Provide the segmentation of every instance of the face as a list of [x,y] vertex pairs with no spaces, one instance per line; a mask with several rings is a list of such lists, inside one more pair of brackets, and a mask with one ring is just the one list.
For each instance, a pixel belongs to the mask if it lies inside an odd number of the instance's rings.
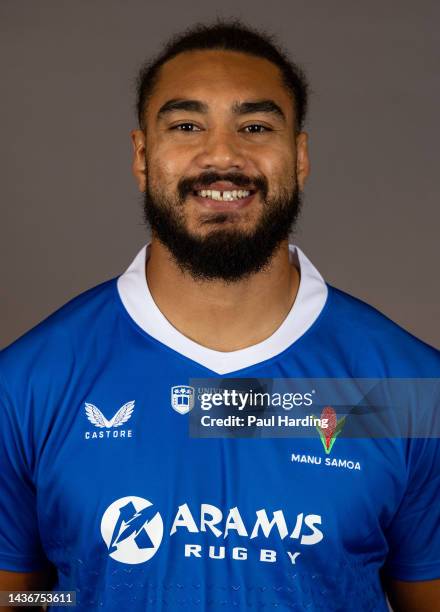
[[198,279],[220,279],[231,282],[240,280],[267,267],[277,248],[286,239],[299,213],[300,197],[309,169],[306,133],[296,133],[292,99],[282,82],[279,69],[267,60],[237,52],[211,50],[182,53],[163,65],[145,113],[145,133],[139,129],[132,132],[134,151],[133,172],[144,195],[145,215],[155,237],[167,248],[180,268]]

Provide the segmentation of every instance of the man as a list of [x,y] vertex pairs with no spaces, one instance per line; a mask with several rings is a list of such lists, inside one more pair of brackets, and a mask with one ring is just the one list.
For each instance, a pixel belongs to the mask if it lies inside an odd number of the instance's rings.
[[[145,213],[153,235],[124,274],[83,293],[2,352],[0,363],[2,380],[0,504],[0,561],[2,590],[45,589],[76,590],[79,610],[169,610],[280,609],[346,611],[387,610],[385,590],[397,611],[434,612],[440,603],[439,446],[435,439],[336,438],[336,423],[330,411],[330,431],[301,438],[199,438],[189,436],[190,379],[330,379],[439,378],[439,352],[413,337],[371,307],[326,284],[307,257],[287,240],[300,210],[300,196],[309,172],[307,134],[302,130],[308,98],[305,77],[269,39],[236,22],[199,26],[172,40],[159,57],[142,69],[138,84],[139,129],[132,131],[134,152],[133,171],[145,201]],[[294,461],[291,457],[316,457],[315,463]],[[339,467],[320,460],[333,454]]]

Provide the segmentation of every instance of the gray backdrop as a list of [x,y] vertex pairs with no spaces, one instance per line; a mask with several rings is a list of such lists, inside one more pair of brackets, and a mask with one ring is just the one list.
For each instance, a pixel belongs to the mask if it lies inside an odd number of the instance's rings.
[[156,50],[169,34],[200,19],[237,16],[277,33],[293,57],[307,69],[313,90],[308,128],[311,138],[312,173],[306,192],[304,212],[296,240],[329,282],[369,302],[428,343],[440,346],[438,262],[438,150],[439,136],[438,3],[431,1],[370,2],[294,0],[208,2],[179,0],[155,2],[136,0],[0,0],[1,123],[1,256],[0,347],[7,344],[76,294],[123,271],[146,239],[139,198],[131,173],[131,144],[128,131],[135,126],[133,81],[140,62]]

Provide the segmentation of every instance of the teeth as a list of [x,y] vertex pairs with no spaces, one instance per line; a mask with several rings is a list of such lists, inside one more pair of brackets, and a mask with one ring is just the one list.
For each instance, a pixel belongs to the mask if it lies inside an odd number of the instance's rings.
[[250,196],[250,191],[246,190],[218,191],[220,190],[201,190],[196,192],[198,196],[211,199],[218,201],[232,201],[244,198]]

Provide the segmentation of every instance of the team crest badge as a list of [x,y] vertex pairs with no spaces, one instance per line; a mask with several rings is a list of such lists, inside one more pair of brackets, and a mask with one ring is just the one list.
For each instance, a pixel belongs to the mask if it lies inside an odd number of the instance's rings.
[[194,388],[190,386],[186,385],[178,385],[171,387],[171,404],[172,408],[182,415],[188,413],[194,406]]

